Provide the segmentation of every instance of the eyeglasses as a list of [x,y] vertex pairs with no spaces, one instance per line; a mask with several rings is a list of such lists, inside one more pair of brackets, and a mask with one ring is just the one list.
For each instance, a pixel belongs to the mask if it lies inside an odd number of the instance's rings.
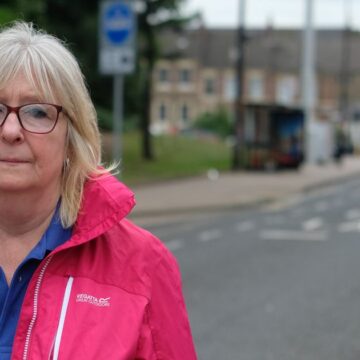
[[16,107],[12,107],[2,103],[0,103],[0,127],[3,126],[9,114],[12,112],[16,113],[21,126],[25,130],[32,133],[41,134],[46,134],[51,132],[55,127],[57,123],[59,117],[59,113],[63,110],[62,106],[52,104],[44,103],[39,103],[27,104],[20,106]]

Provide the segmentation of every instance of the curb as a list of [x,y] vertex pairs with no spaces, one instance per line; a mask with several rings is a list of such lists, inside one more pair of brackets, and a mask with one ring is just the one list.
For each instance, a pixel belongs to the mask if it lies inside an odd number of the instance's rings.
[[220,203],[216,205],[198,205],[180,208],[165,209],[157,210],[140,210],[131,214],[128,218],[135,219],[143,219],[149,217],[154,217],[184,215],[203,213],[212,213],[222,211],[252,209],[275,202],[281,199],[297,194],[306,193],[310,193],[322,187],[327,187],[338,184],[344,181],[351,181],[352,178],[360,177],[360,172],[354,172],[354,173],[342,176],[335,179],[329,179],[313,184],[303,186],[282,196],[276,195],[258,199],[252,201],[235,203],[231,204],[227,203]]

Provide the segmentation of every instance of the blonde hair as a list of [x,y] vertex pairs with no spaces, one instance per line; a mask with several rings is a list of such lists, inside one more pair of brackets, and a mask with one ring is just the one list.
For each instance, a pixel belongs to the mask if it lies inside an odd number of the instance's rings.
[[68,127],[66,155],[68,159],[64,165],[61,183],[61,197],[60,216],[63,226],[69,227],[75,223],[80,208],[85,181],[91,177],[107,173],[109,169],[98,168],[101,161],[101,148],[100,135],[97,123],[97,115],[86,86],[84,77],[76,59],[61,40],[40,30],[35,29],[31,23],[21,22],[16,22],[0,31],[0,88],[2,88],[21,71],[38,92],[44,101],[53,102],[57,101],[62,105],[69,120]]

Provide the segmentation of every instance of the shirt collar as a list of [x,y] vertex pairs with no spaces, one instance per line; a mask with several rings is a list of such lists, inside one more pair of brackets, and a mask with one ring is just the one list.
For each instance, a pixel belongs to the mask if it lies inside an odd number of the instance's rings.
[[71,237],[72,231],[72,227],[68,228],[64,228],[61,223],[59,212],[60,203],[59,201],[55,212],[47,229],[35,247],[31,251],[26,258],[25,261],[31,259],[37,259],[41,260],[45,258],[45,256],[56,248],[64,243]]

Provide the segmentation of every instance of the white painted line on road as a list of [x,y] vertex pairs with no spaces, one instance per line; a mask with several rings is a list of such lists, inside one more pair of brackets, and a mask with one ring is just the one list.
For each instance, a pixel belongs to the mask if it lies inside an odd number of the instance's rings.
[[314,207],[315,209],[315,211],[319,212],[323,212],[328,210],[329,208],[329,206],[328,202],[323,201],[321,202],[317,202]]
[[320,218],[312,218],[302,223],[302,226],[303,230],[308,231],[313,231],[317,230],[323,226],[323,220]]
[[292,241],[290,240],[311,241],[323,241],[327,240],[327,234],[325,231],[313,232],[308,232],[289,230],[274,230],[270,229],[268,230],[263,230],[260,234],[260,238],[266,240],[287,240]]
[[180,239],[176,239],[169,241],[165,243],[166,247],[171,251],[175,251],[180,249],[184,247],[184,241]]
[[352,222],[345,222],[338,225],[338,230],[340,233],[355,232],[360,232],[360,222],[358,221],[354,221]]
[[304,202],[304,196],[300,194],[301,195],[294,195],[294,196],[283,199],[281,199],[270,204],[262,207],[262,212],[269,213],[274,212],[278,212],[289,208],[297,205]]
[[348,210],[345,214],[345,218],[348,220],[352,220],[359,219],[360,217],[360,209],[355,208],[353,209]]
[[243,221],[245,222],[240,222],[236,224],[236,231],[241,232],[245,232],[253,230],[255,227],[255,223],[251,221]]
[[222,233],[220,230],[216,229],[211,229],[213,230],[208,230],[201,232],[198,236],[198,240],[202,242],[207,242],[221,238],[222,234]]

